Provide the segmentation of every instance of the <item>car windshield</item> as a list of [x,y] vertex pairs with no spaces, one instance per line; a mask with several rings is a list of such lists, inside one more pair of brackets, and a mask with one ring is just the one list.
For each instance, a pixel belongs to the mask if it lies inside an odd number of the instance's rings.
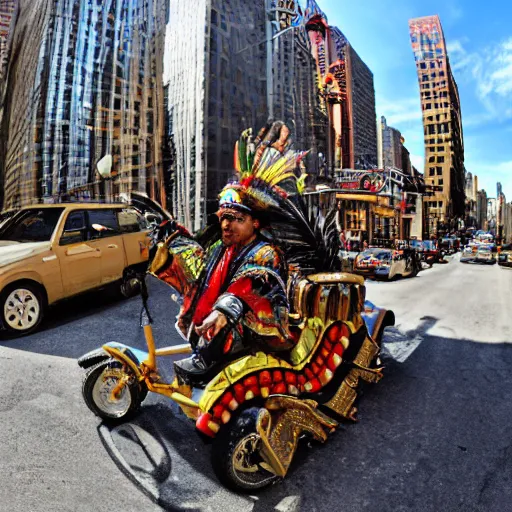
[[0,231],[0,240],[13,241],[22,243],[50,241],[53,233],[64,208],[34,208],[21,210],[4,224]]
[[387,260],[391,259],[391,252],[392,251],[379,248],[373,248],[375,249],[370,249],[365,251],[361,253],[361,259],[368,259],[372,258],[380,260]]

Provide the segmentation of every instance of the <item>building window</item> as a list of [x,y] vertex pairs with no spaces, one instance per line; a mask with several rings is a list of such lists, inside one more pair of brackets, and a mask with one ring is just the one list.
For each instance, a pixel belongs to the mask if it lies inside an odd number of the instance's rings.
[[438,176],[442,176],[442,167],[438,166],[437,168],[436,166],[436,171]]
[[425,103],[425,108],[426,110],[430,110],[431,108],[431,103],[427,103],[426,105]]
[[444,146],[438,146],[437,149],[438,152],[444,152],[445,150]]
[[438,180],[438,185],[442,186],[444,184],[444,180],[442,178]]
[[445,159],[445,157],[443,156],[438,156],[437,158],[437,162],[440,163],[444,163]]
[[430,156],[429,159],[429,163],[431,163],[435,162],[435,156]]
[[435,169],[434,167],[430,167],[429,170],[429,176],[434,176],[435,174]]

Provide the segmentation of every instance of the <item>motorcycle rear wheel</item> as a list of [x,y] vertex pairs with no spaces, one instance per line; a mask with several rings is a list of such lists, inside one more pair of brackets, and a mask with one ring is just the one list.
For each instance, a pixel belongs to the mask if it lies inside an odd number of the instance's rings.
[[235,491],[247,493],[257,491],[276,483],[280,478],[259,466],[264,461],[258,453],[261,440],[256,430],[256,424],[259,408],[253,407],[243,411],[227,425],[222,428],[214,441],[212,449],[212,466],[219,480],[228,488]]
[[91,411],[96,415],[106,421],[113,423],[119,423],[125,421],[134,415],[140,406],[146,395],[139,385],[135,378],[130,379],[124,386],[120,392],[118,397],[113,397],[112,392],[126,374],[122,367],[121,363],[113,359],[108,359],[97,364],[89,369],[83,380],[82,389],[83,398]]

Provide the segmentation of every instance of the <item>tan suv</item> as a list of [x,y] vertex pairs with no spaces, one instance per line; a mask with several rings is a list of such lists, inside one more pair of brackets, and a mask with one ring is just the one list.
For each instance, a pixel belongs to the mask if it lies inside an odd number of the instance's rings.
[[23,208],[0,227],[0,306],[2,326],[13,334],[26,334],[35,330],[40,323],[47,307],[58,301],[117,281],[121,284],[135,272],[145,270],[148,258],[148,228],[144,217],[132,207],[122,204],[73,203],[69,204],[35,205]]

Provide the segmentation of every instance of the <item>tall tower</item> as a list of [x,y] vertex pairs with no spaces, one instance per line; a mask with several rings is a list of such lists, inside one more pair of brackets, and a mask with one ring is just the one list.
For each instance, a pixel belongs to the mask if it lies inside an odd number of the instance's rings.
[[0,0],[0,82],[3,78],[8,56],[8,45],[13,26],[14,26],[17,7],[17,0]]
[[171,4],[165,58],[165,82],[168,93],[168,136],[173,153],[173,204],[170,208],[179,220],[194,230],[204,225],[208,215],[218,208],[218,192],[233,176],[233,155],[234,143],[245,128],[260,128],[270,117],[282,119],[290,126],[296,147],[312,148],[307,163],[308,169],[320,167],[320,153],[326,154],[326,116],[322,109],[316,78],[316,63],[304,21],[299,15],[297,2],[280,0],[249,2],[245,0],[196,0],[192,10],[190,0],[174,0]]
[[423,116],[425,152],[425,181],[427,186],[433,187],[434,195],[424,199],[426,208],[445,230],[457,229],[457,219],[463,218],[465,209],[464,176],[464,154],[461,112],[458,89],[452,74],[443,33],[439,17],[435,15],[409,20],[410,37],[416,63]]
[[[121,193],[133,190],[143,191],[165,204],[164,176],[161,150],[164,131],[162,67],[168,2],[164,0],[107,0],[95,2],[84,0],[16,0],[16,20],[9,33],[9,50],[11,56],[6,65],[3,100],[4,110],[0,114],[0,179],[4,192],[2,204],[4,209],[16,208],[35,202],[58,202],[73,198],[85,200],[102,197],[110,201]],[[95,168],[96,161],[107,154],[112,154],[114,178],[111,183],[99,183]],[[11,7],[14,3],[1,0],[1,6]]]

